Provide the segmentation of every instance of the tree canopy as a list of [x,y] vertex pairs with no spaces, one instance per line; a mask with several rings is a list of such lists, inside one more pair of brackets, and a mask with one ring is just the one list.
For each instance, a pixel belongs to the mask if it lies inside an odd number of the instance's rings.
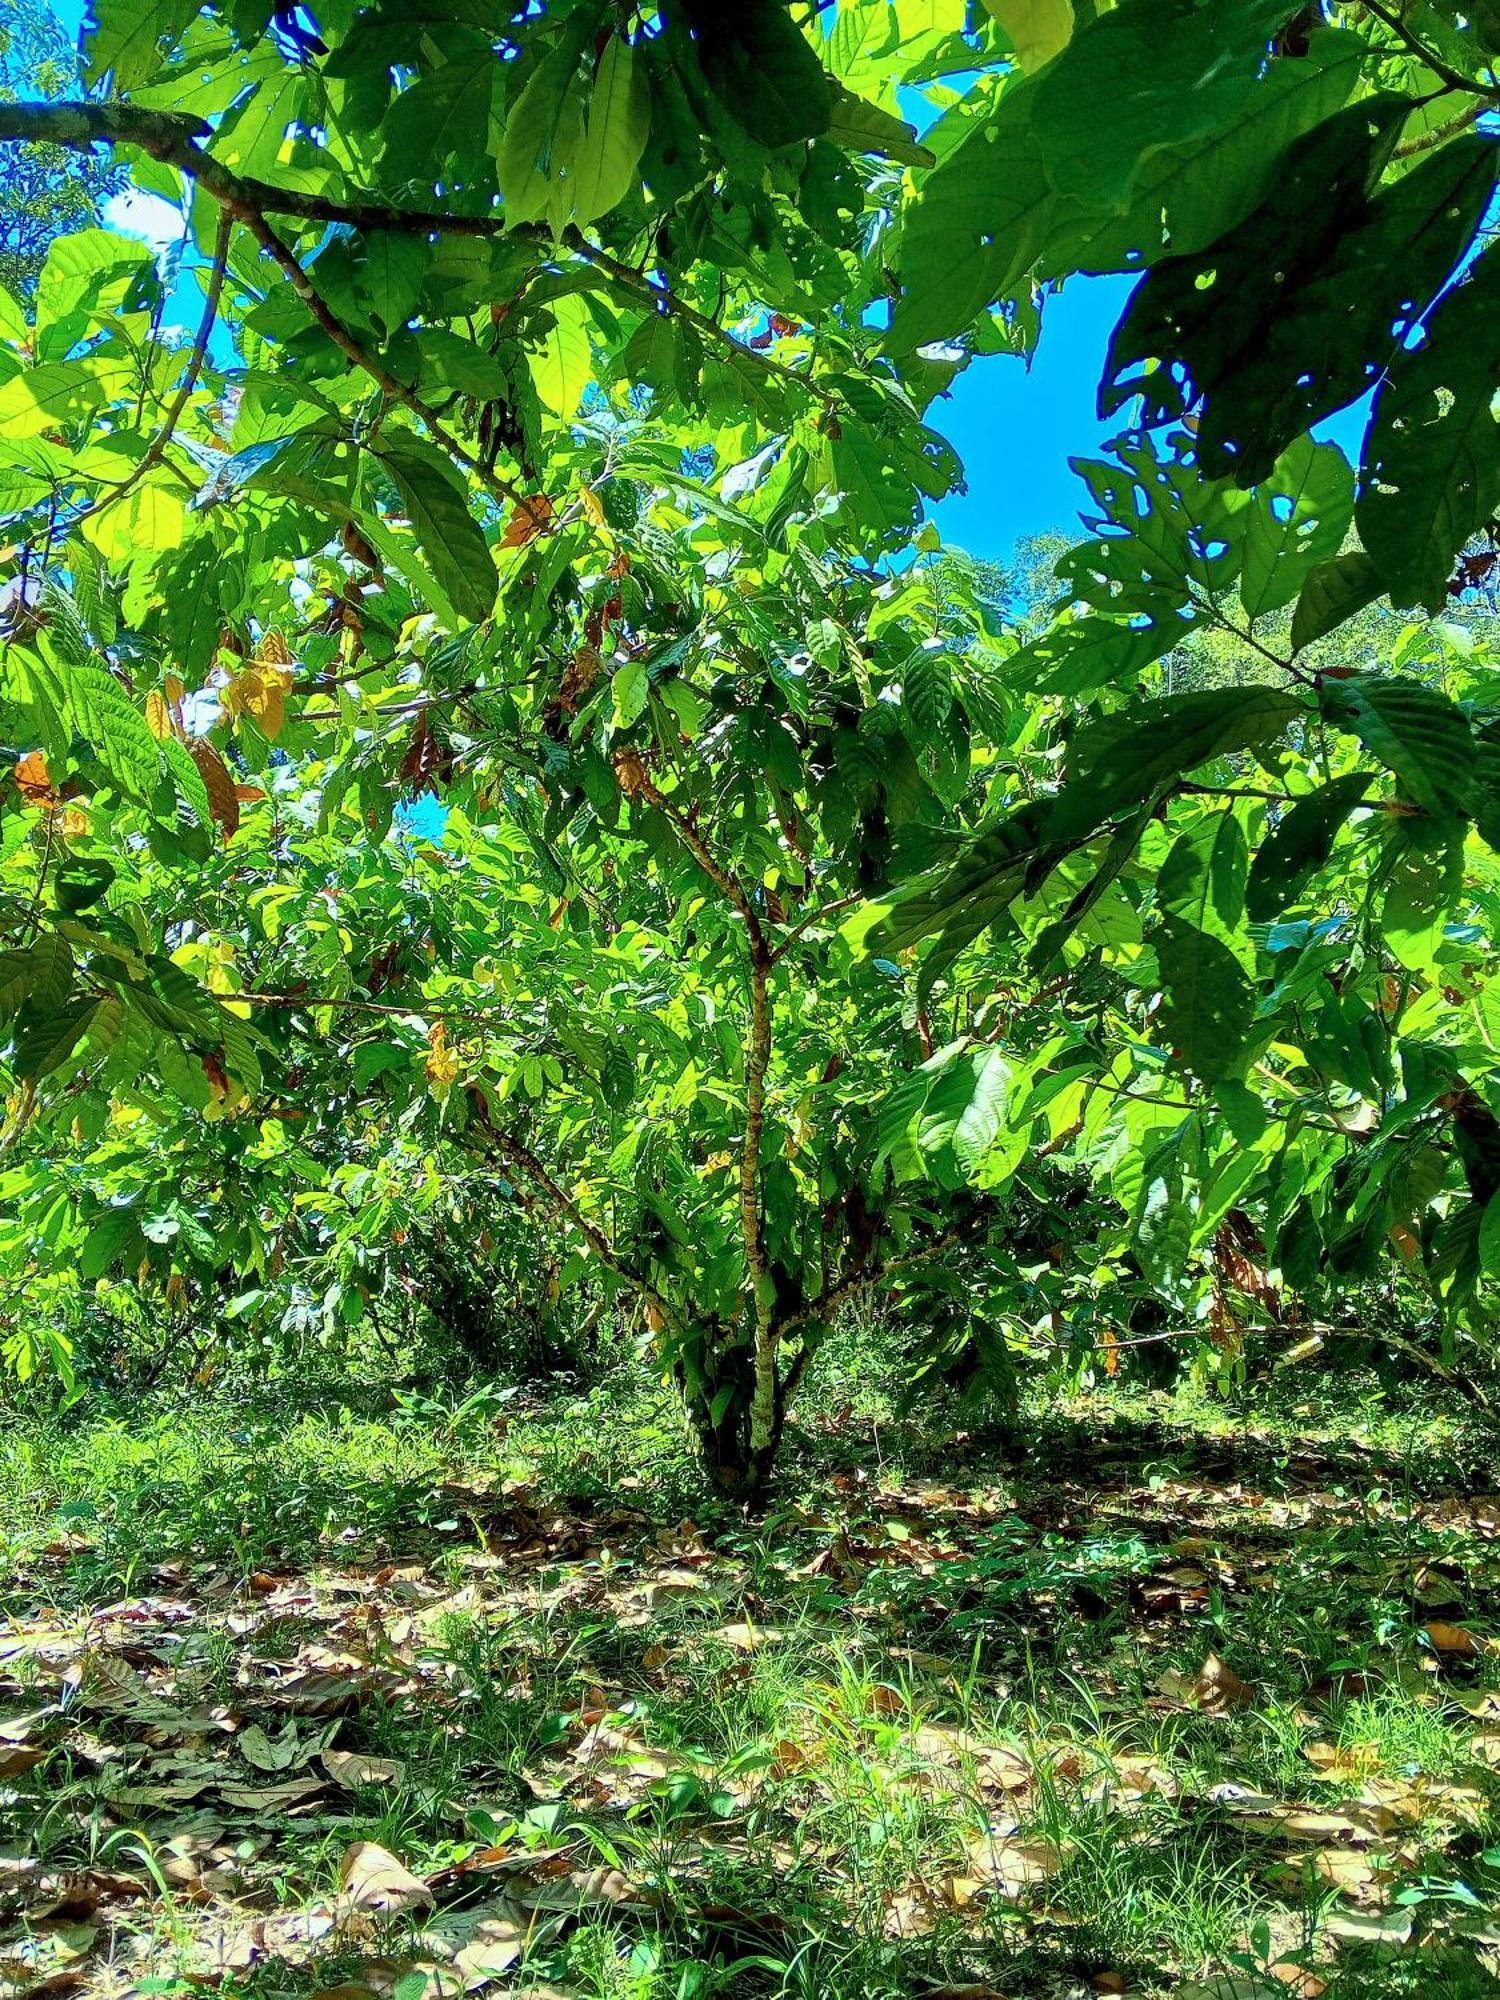
[[[1500,489],[1500,252],[1493,249],[1500,17],[1490,5],[1292,7],[1286,0],[839,0],[835,7],[460,0],[305,8],[95,0],[84,98],[0,104],[0,139],[105,155],[179,212],[200,319],[184,336],[167,309],[175,274],[136,239],[93,226],[52,241],[29,304],[0,297],[0,506],[8,548],[0,664],[0,1061],[8,1077],[0,1234],[12,1359],[67,1358],[64,1296],[76,1273],[235,1325],[286,1324],[291,1294],[329,1331],[376,1312],[419,1218],[441,1213],[546,1244],[549,1282],[628,1298],[723,1484],[759,1489],[816,1344],[851,1296],[898,1289],[930,1330],[933,1364],[1115,1346],[1138,1307],[1173,1315],[1222,1354],[1291,1299],[1316,1316],[1358,1283],[1389,1283],[1456,1339],[1479,1336],[1500,1244],[1496,925],[1500,744],[1488,586]],[[1137,275],[1098,385],[1120,437],[1081,474],[1086,538],[1018,605],[928,517],[962,479],[942,400],[961,370],[1022,366],[1059,284],[1101,271]],[[1364,411],[1357,464],[1321,427]]]

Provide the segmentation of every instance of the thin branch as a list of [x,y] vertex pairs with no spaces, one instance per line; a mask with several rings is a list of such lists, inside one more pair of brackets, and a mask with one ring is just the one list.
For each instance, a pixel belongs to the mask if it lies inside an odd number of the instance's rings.
[[1455,116],[1429,131],[1398,145],[1393,156],[1398,161],[1418,156],[1432,150],[1472,127],[1486,113],[1483,101],[1470,104]]
[[778,962],[802,935],[821,921],[864,900],[863,892],[854,892],[834,900],[806,913],[778,942],[771,955],[773,964]]
[[850,1275],[827,1288],[806,1305],[778,1322],[777,1331],[782,1338],[812,1322],[822,1320],[851,1298],[867,1290],[877,1288],[906,1271],[932,1259],[971,1236],[975,1227],[971,1219],[916,1249],[886,1260],[865,1270]]
[[397,1017],[408,1016],[419,1019],[482,1028],[501,1026],[508,1017],[503,1008],[487,1012],[439,1007],[420,1000],[387,1003],[356,997],[340,997],[291,992],[285,993],[237,992],[222,996],[227,1004],[239,1003],[284,1011],[312,1011],[322,1008]]
[[745,888],[734,873],[718,861],[689,818],[660,789],[646,773],[635,752],[625,752],[616,761],[616,772],[626,796],[643,798],[666,818],[681,842],[704,873],[724,895],[743,920],[754,949],[768,951],[761,917]]
[[216,320],[226,272],[228,248],[235,218],[228,208],[220,209],[204,310],[188,358],[187,369],[159,427],[136,466],[113,490],[78,510],[68,523],[70,530],[86,519],[96,517],[121,501],[146,475],[165,459],[165,453],[198,382]]
[[[152,111],[128,104],[67,101],[0,105],[0,141],[40,141],[83,152],[97,145],[133,144],[194,180],[216,199],[242,213],[253,211],[369,230],[488,238],[508,232],[504,211],[475,216],[420,209],[365,198],[345,200],[280,187],[257,178],[237,175],[199,143],[212,137],[212,126],[195,116]],[[584,239],[571,231],[565,247],[652,307],[676,317],[762,373],[788,381],[830,408],[838,408],[838,397],[808,376],[737,339],[714,319],[689,305],[662,282],[644,275]],[[532,233],[510,227],[511,235]]]
[[1407,25],[1401,15],[1382,4],[1382,0],[1364,0],[1365,9],[1394,33],[1407,50],[1417,58],[1451,89],[1500,103],[1500,87],[1484,84],[1456,69],[1429,47]]
[[321,297],[295,255],[271,227],[259,210],[240,199],[227,204],[243,219],[253,235],[283,271],[312,317],[345,356],[373,379],[385,395],[415,414],[435,440],[496,498],[518,507],[523,504],[521,492],[468,451],[451,433],[425,401],[364,350],[354,336]]
[[574,1199],[566,1192],[537,1157],[519,1139],[491,1128],[489,1135],[502,1155],[521,1169],[555,1204],[581,1234],[598,1260],[627,1286],[652,1305],[664,1323],[674,1328],[679,1325],[675,1311],[662,1294],[645,1278],[622,1259],[602,1231],[585,1216]]

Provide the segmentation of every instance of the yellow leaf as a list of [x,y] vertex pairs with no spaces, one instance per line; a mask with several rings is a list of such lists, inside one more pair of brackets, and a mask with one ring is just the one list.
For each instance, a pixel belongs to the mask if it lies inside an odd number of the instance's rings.
[[984,0],[989,12],[1012,42],[1017,67],[1029,73],[1039,69],[1065,48],[1073,35],[1074,21],[1073,0]]

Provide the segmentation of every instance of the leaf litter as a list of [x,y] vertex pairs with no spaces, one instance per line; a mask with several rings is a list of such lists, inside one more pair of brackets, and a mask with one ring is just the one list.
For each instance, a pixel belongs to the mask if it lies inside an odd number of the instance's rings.
[[[1500,1755],[1500,1688],[1486,1683],[1500,1608],[1481,1548],[1494,1535],[1494,1507],[1412,1509],[1450,1559],[1406,1572],[1407,1623],[1382,1657],[1307,1680],[1292,1722],[1302,1774],[1233,1773],[1236,1740],[1286,1707],[1262,1682],[1263,1657],[1224,1644],[1222,1608],[1283,1589],[1276,1553],[1314,1535],[1323,1558],[1350,1514],[1343,1496],[1313,1488],[1279,1494],[1184,1480],[1053,1492],[1025,1513],[1000,1489],[858,1485],[797,1519],[768,1566],[750,1564],[737,1537],[629,1507],[555,1508],[533,1492],[467,1494],[480,1545],[292,1571],[162,1576],[163,1589],[77,1613],[63,1602],[81,1538],[35,1558],[23,1582],[33,1608],[0,1635],[0,1799],[21,1843],[0,1854],[0,1997],[47,1991],[128,1995],[160,1968],[169,1918],[174,1972],[220,1985],[260,1968],[356,1964],[351,1993],[439,1996],[494,1988],[522,1967],[542,1977],[573,1930],[602,1916],[652,1931],[677,1922],[775,1938],[786,1925],[785,1892],[852,1913],[867,1889],[847,1848],[818,1831],[858,1779],[900,1813],[939,1814],[904,1879],[879,1889],[883,1934],[912,1953],[944,1941],[982,1976],[997,1911],[1030,1938],[1072,1932],[1100,1824],[1133,1847],[1233,1830],[1254,1879],[1291,1908],[1320,1893],[1326,1952],[1390,1951],[1463,1933],[1443,1906],[1401,1896],[1486,1837]],[[1092,1666],[1109,1727],[1080,1731],[1065,1702],[1011,1701],[995,1662],[1024,1655],[1050,1627],[1087,1632],[1099,1600],[1122,1607],[1137,1673]],[[1371,1689],[1397,1688],[1409,1709],[1449,1728],[1451,1764],[1437,1772],[1393,1766],[1388,1745],[1350,1733],[1341,1720]],[[680,1702],[733,1704],[788,1659],[797,1661],[801,1696],[728,1753],[681,1728]],[[531,1723],[496,1763],[473,1729],[476,1687],[458,1671],[461,1635],[480,1647],[491,1688]],[[617,1831],[635,1815],[667,1814],[675,1830],[668,1879]],[[33,1857],[27,1835],[59,1802],[96,1840]],[[384,1802],[419,1798],[427,1831],[406,1845],[386,1832]],[[1185,1965],[1175,1983],[1090,1987],[1090,1991],[1212,1991]],[[1491,1967],[1500,1955],[1471,1923],[1466,1947]],[[614,1636],[569,1665],[579,1634]]]

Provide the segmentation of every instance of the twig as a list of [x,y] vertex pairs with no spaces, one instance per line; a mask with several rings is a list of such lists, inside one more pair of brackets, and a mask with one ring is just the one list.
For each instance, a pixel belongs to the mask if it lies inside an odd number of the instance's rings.
[[806,913],[778,942],[771,955],[773,963],[778,962],[804,933],[821,921],[864,900],[862,892],[854,892],[834,900]]
[[492,496],[518,507],[524,503],[520,491],[458,442],[427,403],[364,350],[354,336],[321,297],[295,255],[270,226],[262,213],[241,198],[222,198],[243,219],[253,235],[283,271],[312,317],[345,356],[370,377],[387,397],[411,411],[449,455],[482,483]]
[[[112,491],[75,512],[68,524],[70,530],[84,520],[98,516],[121,501],[155,466],[164,461],[165,453],[200,376],[217,315],[226,273],[227,255],[235,217],[227,207],[220,209],[203,314],[188,357],[187,369],[159,427],[136,466]],[[188,482],[193,491],[198,490],[194,482]]]
[[1367,11],[1394,33],[1410,53],[1414,55],[1442,81],[1454,90],[1500,102],[1500,87],[1484,84],[1456,69],[1424,43],[1407,25],[1400,15],[1383,5],[1381,0],[1364,0]]

